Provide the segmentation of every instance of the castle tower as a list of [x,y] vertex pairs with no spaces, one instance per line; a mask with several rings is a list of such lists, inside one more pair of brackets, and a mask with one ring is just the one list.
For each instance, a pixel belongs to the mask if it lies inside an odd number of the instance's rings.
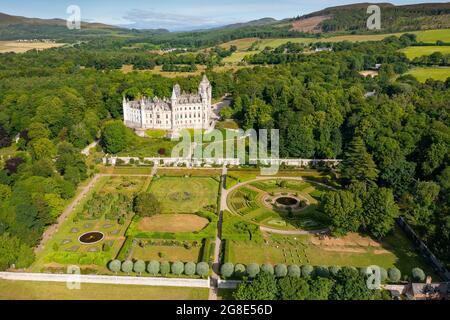
[[212,95],[212,87],[205,73],[202,80],[199,85],[199,94],[201,98],[202,102],[202,127],[206,128],[207,127],[209,126],[211,107]]

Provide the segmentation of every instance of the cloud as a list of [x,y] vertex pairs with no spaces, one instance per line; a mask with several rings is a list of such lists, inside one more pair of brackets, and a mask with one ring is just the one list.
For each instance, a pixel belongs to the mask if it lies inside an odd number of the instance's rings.
[[132,9],[125,13],[125,14],[122,18],[128,22],[122,25],[124,26],[142,29],[150,29],[165,28],[173,31],[182,30],[191,30],[201,28],[213,27],[225,24],[227,23],[219,19],[174,13],[167,13],[148,10]]

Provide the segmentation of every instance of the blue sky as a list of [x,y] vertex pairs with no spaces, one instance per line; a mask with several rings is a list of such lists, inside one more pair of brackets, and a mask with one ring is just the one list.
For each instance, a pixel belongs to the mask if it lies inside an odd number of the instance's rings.
[[[77,5],[81,8],[82,20],[100,22],[109,24],[140,28],[165,28],[172,31],[214,27],[238,22],[242,22],[267,17],[279,19],[305,14],[331,6],[353,3],[364,1],[328,0],[162,0],[107,0],[73,0],[69,1],[63,0],[0,0],[0,12],[15,15],[43,18],[67,18],[66,8],[72,4]],[[427,2],[443,2],[445,1],[407,0],[389,1],[395,4],[407,4]]]

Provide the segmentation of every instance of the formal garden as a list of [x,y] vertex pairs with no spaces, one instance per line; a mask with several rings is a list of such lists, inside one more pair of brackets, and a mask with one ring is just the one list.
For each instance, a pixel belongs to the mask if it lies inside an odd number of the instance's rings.
[[272,228],[286,230],[304,229],[305,230],[315,230],[323,228],[327,226],[327,219],[318,209],[318,201],[323,191],[327,188],[312,182],[307,182],[301,178],[276,178],[278,179],[257,180],[243,184],[230,190],[227,201],[228,208],[235,214],[239,215],[244,219],[260,225]]

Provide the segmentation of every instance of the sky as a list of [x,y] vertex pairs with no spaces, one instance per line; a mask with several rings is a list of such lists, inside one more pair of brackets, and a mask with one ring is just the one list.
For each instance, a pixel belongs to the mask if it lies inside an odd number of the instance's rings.
[[[41,18],[61,18],[66,19],[69,15],[66,8],[70,5],[77,5],[81,8],[81,19],[87,22],[96,22],[133,28],[147,29],[164,28],[173,31],[182,31],[216,27],[239,22],[245,22],[266,17],[271,17],[277,19],[289,18],[320,10],[326,7],[361,2],[365,0],[237,0],[105,0],[0,0],[0,12],[13,15]],[[396,4],[408,4],[428,2],[446,2],[443,0],[432,1],[420,0],[403,0],[389,1],[381,1]]]

